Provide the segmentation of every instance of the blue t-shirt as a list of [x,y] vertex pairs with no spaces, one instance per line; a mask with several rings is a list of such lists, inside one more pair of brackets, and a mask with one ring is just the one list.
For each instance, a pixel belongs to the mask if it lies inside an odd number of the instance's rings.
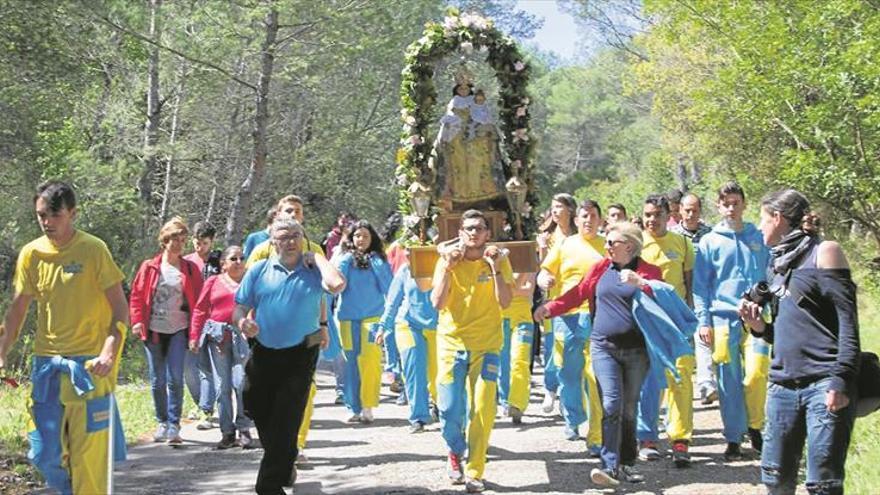
[[246,261],[255,247],[270,239],[270,235],[268,229],[264,230],[258,231],[249,234],[246,238],[243,247],[243,256]]
[[386,331],[393,331],[395,321],[406,321],[413,329],[422,330],[428,329],[437,330],[438,312],[433,306],[430,300],[431,290],[421,291],[418,286],[417,281],[412,277],[409,265],[408,264],[401,267],[394,276],[386,300],[385,310],[381,318],[380,322]]
[[[632,348],[645,346],[644,338],[636,323],[632,313],[633,300],[638,289],[631,285],[620,281],[621,268],[612,263],[598,281],[596,292],[595,313],[591,336],[592,340],[618,348]],[[635,270],[638,259],[635,259],[631,264],[624,268]]]
[[315,267],[307,268],[302,264],[302,257],[293,270],[288,270],[280,262],[277,256],[257,262],[245,275],[235,295],[235,303],[254,308],[256,321],[260,329],[256,337],[263,346],[277,349],[290,347],[300,344],[306,336],[318,330],[320,314],[320,304],[323,293],[322,282],[319,270]]

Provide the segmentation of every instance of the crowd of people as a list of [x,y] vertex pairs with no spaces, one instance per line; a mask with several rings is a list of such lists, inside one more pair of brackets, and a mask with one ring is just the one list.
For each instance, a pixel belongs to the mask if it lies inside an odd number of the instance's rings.
[[714,227],[704,223],[702,198],[690,193],[651,194],[629,221],[624,204],[601,204],[556,193],[536,237],[538,272],[516,272],[505,249],[494,244],[489,219],[479,209],[463,212],[456,238],[436,243],[439,257],[431,277],[416,277],[406,239],[399,236],[400,214],[391,215],[380,233],[371,223],[344,212],[320,244],[307,235],[303,200],[294,194],[282,197],[267,213],[266,228],[248,235],[243,245],[214,250],[215,229],[203,221],[189,228],[181,218],[171,218],[157,233],[159,252],[139,265],[126,302],[121,274],[104,242],[75,227],[76,198],[70,185],[52,180],[38,187],[33,204],[44,235],[21,249],[15,276],[15,292],[0,339],[0,366],[17,336],[32,300],[39,306],[33,365],[31,458],[51,486],[63,493],[100,493],[107,482],[108,439],[123,443],[112,454],[124,458],[124,441],[108,432],[120,426],[112,397],[124,339],[129,331],[143,342],[156,418],[155,442],[179,443],[185,387],[199,408],[197,429],[214,429],[213,415],[220,419],[217,449],[262,447],[263,455],[254,489],[261,494],[280,494],[296,480],[296,464],[303,461],[315,393],[314,371],[322,359],[336,376],[337,404],[346,407],[348,423],[371,424],[377,417],[383,376],[409,411],[409,433],[417,434],[436,421],[447,447],[447,477],[470,493],[482,492],[490,435],[498,415],[520,425],[530,402],[534,361],[543,363],[542,411],[560,411],[564,438],[584,442],[586,456],[601,459],[589,478],[603,488],[645,481],[635,462],[663,462],[662,428],[674,467],[690,466],[695,392],[704,405],[719,401],[727,463],[744,459],[744,439],[761,455],[762,478],[770,493],[794,493],[802,449],[807,442],[807,489],[812,493],[842,493],[846,452],[852,430],[859,345],[854,286],[840,245],[818,237],[818,220],[803,195],[791,189],[770,194],[760,202],[760,227],[744,221],[746,193],[735,181],[720,186],[715,203],[721,219]]

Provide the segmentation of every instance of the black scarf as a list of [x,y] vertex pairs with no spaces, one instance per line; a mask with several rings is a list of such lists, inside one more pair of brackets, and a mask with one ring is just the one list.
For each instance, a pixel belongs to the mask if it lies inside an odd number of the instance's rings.
[[356,268],[362,269],[366,269],[370,268],[371,262],[370,264],[371,252],[364,253],[357,249],[355,249],[353,253],[354,260]]
[[771,265],[774,273],[778,275],[786,275],[792,269],[796,268],[801,261],[804,255],[810,251],[818,240],[817,236],[809,234],[800,229],[796,229],[789,233],[781,239],[779,243],[771,248]]

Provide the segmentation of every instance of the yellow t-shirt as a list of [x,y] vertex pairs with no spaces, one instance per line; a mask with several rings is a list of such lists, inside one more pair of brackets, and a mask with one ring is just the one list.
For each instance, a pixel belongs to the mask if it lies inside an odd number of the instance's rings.
[[682,299],[686,301],[686,291],[684,281],[684,273],[692,271],[695,263],[695,252],[689,239],[679,234],[669,231],[663,236],[656,239],[646,231],[643,234],[643,245],[641,257],[647,262],[658,266],[661,270],[664,281],[673,286],[676,292]]
[[[573,235],[556,244],[549,252],[541,267],[551,273],[557,280],[558,291],[556,295],[560,295],[580,283],[586,273],[596,262],[600,261],[603,257],[605,238],[598,235],[589,240],[585,240],[581,235]],[[589,302],[585,301],[581,306],[570,311],[566,314],[579,313],[589,313]]]
[[510,320],[512,325],[516,324],[523,321],[532,322],[532,298],[530,297],[514,295],[509,306],[502,310],[502,318]]
[[[499,351],[502,345],[502,319],[501,308],[495,296],[495,282],[488,264],[483,260],[462,260],[452,269],[449,292],[445,306],[439,311],[438,336],[443,338],[446,347],[458,350],[487,351]],[[499,268],[505,283],[512,284],[513,280],[512,269],[508,258],[502,258]],[[440,270],[444,269],[439,263],[435,269]]]
[[37,330],[34,349],[35,355],[48,356],[58,355],[67,356],[98,355],[101,350],[111,324],[112,311],[104,291],[125,279],[124,275],[115,263],[105,243],[90,234],[77,230],[69,243],[60,249],[55,247],[45,235],[25,245],[19,254],[14,281],[15,292],[33,296],[37,304]]
[[[254,249],[253,249],[246,262],[246,268],[250,268],[257,262],[264,259],[267,259],[276,254],[274,247],[271,242],[271,240],[267,240],[257,245]],[[306,252],[312,252],[316,254],[324,254],[322,247],[318,244],[308,239],[305,239],[306,244],[305,249]]]

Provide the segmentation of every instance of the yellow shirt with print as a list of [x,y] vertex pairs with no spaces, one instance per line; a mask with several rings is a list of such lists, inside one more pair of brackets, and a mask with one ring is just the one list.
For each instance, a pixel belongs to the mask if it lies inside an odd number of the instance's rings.
[[692,271],[695,263],[695,253],[691,241],[682,235],[669,231],[661,237],[654,237],[646,231],[643,234],[643,245],[641,257],[647,262],[658,266],[661,270],[664,281],[674,287],[675,291],[682,299],[686,301],[686,290],[684,280],[684,273]]
[[[487,351],[498,352],[502,346],[502,312],[495,295],[495,279],[489,266],[483,259],[478,260],[462,260],[452,268],[450,276],[450,287],[445,306],[439,311],[438,330],[438,337],[443,339],[445,347],[456,350]],[[509,259],[505,257],[500,260],[499,269],[504,283],[513,284],[513,275]],[[443,267],[439,262],[434,269],[443,271]]]
[[[260,260],[267,259],[275,255],[275,249],[270,240],[266,240],[258,245],[253,249],[246,262],[246,268],[250,268]],[[317,254],[324,254],[322,247],[318,244],[306,238],[305,252],[311,252]]]
[[37,305],[37,328],[34,353],[41,356],[78,356],[99,354],[109,331],[112,317],[112,310],[104,292],[124,279],[124,275],[115,263],[105,243],[96,237],[84,232],[77,230],[69,243],[59,249],[44,236],[29,243],[22,248],[18,258],[14,280],[15,292],[34,297]]
[[[557,294],[562,294],[579,283],[590,268],[603,257],[605,238],[598,235],[589,240],[584,239],[580,234],[566,237],[562,242],[557,243],[550,251],[540,267],[551,273],[557,280],[556,287],[560,287]],[[585,301],[581,306],[570,311],[566,314],[581,313],[589,313],[589,302]]]

